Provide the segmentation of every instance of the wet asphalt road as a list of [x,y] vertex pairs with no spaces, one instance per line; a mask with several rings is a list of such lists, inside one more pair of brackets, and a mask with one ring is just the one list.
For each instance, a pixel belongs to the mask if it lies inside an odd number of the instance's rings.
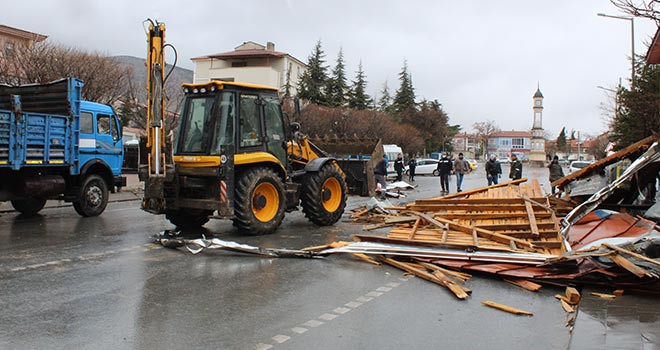
[[[150,235],[172,227],[162,216],[154,216],[139,210],[139,201],[110,203],[102,217],[81,218],[70,208],[45,209],[37,218],[23,218],[11,212],[0,215],[0,349],[373,349],[501,349],[619,348],[652,348],[658,345],[660,322],[657,300],[631,296],[606,303],[592,300],[580,315],[572,338],[564,326],[565,314],[553,295],[564,290],[545,286],[539,293],[532,293],[493,278],[474,276],[466,285],[474,291],[469,300],[461,301],[442,288],[389,267],[377,267],[348,256],[333,256],[326,259],[267,259],[222,252],[205,252],[194,256],[185,252],[166,249],[151,243]],[[311,225],[297,212],[288,214],[281,228],[273,235],[258,237],[241,237],[227,221],[212,221],[200,232],[259,246],[297,248],[350,239],[350,234],[361,232],[361,226],[345,223],[322,228]],[[435,195],[439,189],[437,177],[417,177],[418,186],[404,201]],[[491,300],[535,312],[533,317],[515,316],[481,306],[483,300]],[[480,171],[467,177],[464,190],[484,185],[485,180]],[[349,209],[362,204],[367,198],[349,198]],[[540,169],[537,175],[543,180],[548,176]],[[634,305],[635,313],[624,311]],[[386,230],[372,232],[384,235]]]

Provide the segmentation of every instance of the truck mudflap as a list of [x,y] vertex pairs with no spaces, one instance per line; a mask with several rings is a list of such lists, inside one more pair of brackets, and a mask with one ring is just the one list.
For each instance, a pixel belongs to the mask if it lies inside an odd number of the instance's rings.
[[125,176],[121,175],[119,176],[114,176],[113,183],[114,181],[114,186],[119,188],[124,187],[127,185],[127,180]]

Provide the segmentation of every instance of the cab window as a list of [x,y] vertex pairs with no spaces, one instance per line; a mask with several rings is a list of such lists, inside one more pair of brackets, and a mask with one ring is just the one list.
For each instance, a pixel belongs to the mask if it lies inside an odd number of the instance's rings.
[[82,112],[80,116],[80,132],[84,134],[94,134],[93,120],[93,116],[92,113],[86,112]]
[[111,131],[112,137],[115,142],[119,140],[120,138],[120,134],[119,127],[117,122],[117,118],[115,116],[111,116],[110,118],[111,126]]
[[212,117],[211,115],[215,101],[215,97],[212,96],[208,97],[202,97],[190,99],[188,102],[188,107],[183,122],[182,138],[180,148],[183,153],[200,153],[204,152],[206,148],[203,142],[205,131]]
[[240,138],[240,147],[248,147],[257,146],[262,144],[262,130],[260,121],[258,101],[259,101],[257,95],[241,94],[240,97],[240,112],[240,124],[239,128]]
[[111,118],[109,115],[99,114],[97,116],[97,134],[103,134],[107,135],[111,134],[112,130],[111,125]]
[[234,145],[234,138],[235,104],[235,94],[230,92],[223,92],[220,97],[218,112],[218,116],[215,127],[215,134],[213,142],[212,151],[213,154],[220,154],[222,145]]

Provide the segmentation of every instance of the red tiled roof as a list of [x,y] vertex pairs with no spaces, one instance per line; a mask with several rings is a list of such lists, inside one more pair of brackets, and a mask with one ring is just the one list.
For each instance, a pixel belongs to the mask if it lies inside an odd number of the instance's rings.
[[277,57],[277,58],[285,56],[286,54],[281,52],[275,51],[271,51],[260,49],[252,49],[248,50],[236,50],[229,52],[220,53],[202,56],[192,58],[192,60],[207,59],[211,58],[220,59],[231,59],[254,58]]
[[659,27],[650,45],[647,53],[645,58],[648,64],[659,64],[660,62],[660,27]]
[[500,131],[492,134],[491,137],[532,137],[532,133],[527,131]]

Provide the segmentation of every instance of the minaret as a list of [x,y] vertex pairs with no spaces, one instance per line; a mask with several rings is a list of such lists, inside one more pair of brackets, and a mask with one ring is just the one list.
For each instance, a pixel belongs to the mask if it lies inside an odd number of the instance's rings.
[[533,114],[534,112],[532,130],[531,149],[529,161],[534,165],[543,166],[546,160],[544,132],[542,125],[543,99],[544,98],[537,83],[537,90],[533,96]]

